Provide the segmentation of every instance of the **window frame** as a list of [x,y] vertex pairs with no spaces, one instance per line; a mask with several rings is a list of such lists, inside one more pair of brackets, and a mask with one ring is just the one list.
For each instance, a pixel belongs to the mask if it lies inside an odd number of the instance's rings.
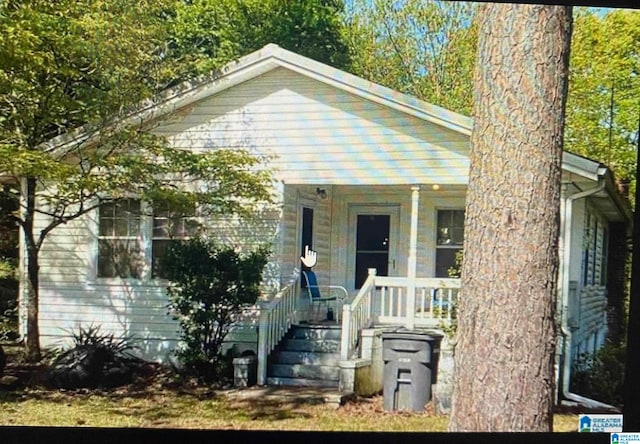
[[[455,207],[441,207],[435,209],[435,221],[434,225],[435,229],[434,232],[435,236],[434,241],[435,245],[434,258],[434,271],[433,276],[440,278],[449,278],[449,275],[443,276],[438,276],[439,269],[438,260],[438,255],[439,251],[450,250],[454,250],[456,253],[463,250],[464,238],[465,207],[457,206]],[[441,228],[451,228],[462,229],[462,238],[460,243],[443,244],[439,242]],[[451,213],[457,212],[462,213],[462,227],[457,227],[452,226],[446,227],[440,227],[440,213],[442,212],[451,212]],[[451,239],[455,236],[451,235]],[[454,217],[453,213],[452,218]]]
[[[138,232],[136,236],[129,236],[137,242],[141,262],[140,271],[137,276],[122,277],[118,276],[100,276],[100,241],[106,237],[100,234],[101,212],[102,206],[116,200],[105,199],[106,203],[97,205],[91,215],[92,246],[89,250],[87,281],[88,287],[91,288],[95,285],[121,285],[125,283],[133,285],[161,285],[167,279],[154,275],[153,267],[154,263],[153,250],[155,212],[150,202],[133,197],[124,198],[140,201],[140,211],[138,219]],[[201,208],[194,206],[194,215],[185,217],[196,221],[198,230],[202,229],[204,225],[201,215]],[[183,236],[180,240],[188,240],[193,236]]]
[[[124,198],[105,201],[98,206],[96,218],[97,226],[96,232],[97,242],[96,240],[97,247],[95,263],[96,268],[95,273],[96,279],[107,280],[140,280],[144,275],[145,265],[144,261],[145,257],[145,249],[142,240],[142,230],[143,204],[139,199],[133,198]],[[137,258],[129,256],[129,269],[137,269],[135,274],[127,276],[123,276],[118,273],[117,266],[113,260],[108,264],[108,268],[115,272],[111,275],[101,275],[101,242],[122,241],[127,243],[131,242],[133,244],[131,250],[127,254],[137,254],[141,260],[140,266],[131,266],[131,262]],[[117,225],[119,220],[124,220],[127,227],[127,235],[117,234]],[[102,225],[103,218],[106,220],[111,220],[111,234],[105,234],[102,232],[103,224]],[[123,202],[127,202],[127,206],[124,213],[126,217],[119,215],[117,206]],[[131,210],[131,203],[136,202],[137,208],[134,210],[139,214],[135,215]],[[103,215],[103,211],[111,206],[111,214],[107,215]]]
[[592,205],[588,204],[585,206],[581,258],[581,276],[580,278],[582,287],[607,286],[608,242],[609,244],[608,222]]
[[[154,252],[154,243],[159,242],[183,242],[193,238],[193,235],[202,229],[203,225],[199,213],[199,209],[195,204],[192,209],[193,215],[183,215],[171,216],[172,211],[170,207],[158,208],[151,209],[151,215],[150,247],[149,258],[150,264],[149,279],[156,280],[165,281],[166,278],[157,274],[156,267],[156,260],[157,256]],[[167,226],[168,235],[157,235],[155,231],[159,228],[155,225],[157,220],[166,220],[173,221],[178,220],[182,225],[182,234],[177,234],[172,232],[173,230],[171,226]],[[165,216],[156,215],[156,211],[165,211],[169,214]],[[191,222],[196,222],[192,228],[186,225]]]

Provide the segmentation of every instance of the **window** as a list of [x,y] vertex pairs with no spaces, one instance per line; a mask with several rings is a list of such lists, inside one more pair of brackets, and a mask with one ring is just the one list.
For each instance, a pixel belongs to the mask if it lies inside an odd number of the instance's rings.
[[600,280],[599,285],[605,286],[607,282],[607,263],[609,251],[608,229],[604,226],[602,233],[603,238],[602,243],[602,250],[600,258]]
[[99,209],[98,259],[97,278],[130,278],[141,279],[163,277],[162,260],[170,243],[187,239],[198,231],[200,225],[195,218],[195,206],[187,211],[187,215],[174,211],[166,205],[155,208],[151,216],[149,211],[144,211],[144,204],[135,199],[122,199],[117,201],[103,203]]
[[585,286],[600,285],[606,285],[607,271],[608,241],[608,231],[606,225],[591,209],[587,209],[585,217],[583,240],[582,271],[582,283]]
[[171,243],[183,241],[194,235],[201,226],[195,219],[195,207],[188,210],[186,215],[173,211],[168,205],[164,205],[154,210],[153,221],[152,244],[152,277],[157,277],[162,278],[166,276],[163,267],[163,260]]
[[436,277],[450,277],[449,269],[453,268],[458,268],[456,261],[457,254],[462,251],[464,235],[464,210],[439,210],[437,213],[437,229],[436,252]]
[[102,204],[99,209],[98,267],[97,276],[102,277],[140,278],[144,267],[144,259],[141,253],[140,236],[140,201],[132,199],[124,199]]

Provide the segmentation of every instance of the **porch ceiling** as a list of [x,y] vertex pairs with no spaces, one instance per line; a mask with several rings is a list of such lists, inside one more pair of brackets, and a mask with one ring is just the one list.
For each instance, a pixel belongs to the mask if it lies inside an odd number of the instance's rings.
[[446,181],[424,181],[424,178],[417,178],[408,176],[377,174],[372,171],[369,175],[349,176],[346,175],[338,177],[334,174],[320,175],[316,175],[312,177],[283,180],[282,182],[287,185],[314,185],[337,186],[356,186],[360,185],[373,186],[383,186],[404,185],[408,186],[419,185],[424,187],[424,189],[432,189],[434,186],[447,189],[466,190],[468,182],[467,177],[456,177]]
[[417,183],[405,181],[406,182],[396,182],[380,183],[380,181],[373,183],[366,183],[354,181],[349,183],[323,182],[306,183],[294,182],[287,182],[283,185],[294,187],[298,186],[305,187],[314,187],[324,189],[330,193],[341,193],[349,189],[353,192],[367,193],[372,195],[381,194],[387,192],[401,192],[406,191],[407,194],[411,193],[411,188],[415,186],[419,187],[421,193],[431,193],[432,197],[439,193],[458,196],[465,195],[467,188],[466,184]]

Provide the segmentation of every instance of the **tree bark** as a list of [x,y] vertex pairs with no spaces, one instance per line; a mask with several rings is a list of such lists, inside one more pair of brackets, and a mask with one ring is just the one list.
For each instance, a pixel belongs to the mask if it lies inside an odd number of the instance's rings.
[[[637,432],[640,428],[640,379],[637,375],[640,371],[640,191],[636,186],[635,199],[635,207],[632,238],[633,248],[632,254],[631,283],[628,313],[625,376],[623,394],[623,430],[627,432]],[[636,185],[640,174],[640,138],[638,138],[636,156]],[[638,127],[640,131],[640,118],[639,117]]]
[[562,145],[571,25],[571,7],[539,5],[484,4],[474,85],[474,126],[471,138],[471,165],[466,206],[464,254],[458,316],[458,339],[455,351],[454,389],[450,431],[551,431],[554,394],[555,304],[558,263],[558,246]]
[[39,324],[39,262],[38,258],[39,250],[34,238],[35,199],[37,183],[35,178],[27,178],[24,190],[24,199],[25,203],[24,216],[22,227],[24,232],[27,276],[27,319],[26,328],[25,351],[27,360],[31,362],[38,362],[41,358]]

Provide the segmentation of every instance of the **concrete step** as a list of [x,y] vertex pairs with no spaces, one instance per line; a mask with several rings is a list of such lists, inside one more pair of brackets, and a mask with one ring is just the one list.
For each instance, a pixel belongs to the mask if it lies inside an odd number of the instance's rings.
[[308,386],[298,386],[270,384],[269,386],[256,386],[227,392],[226,396],[232,399],[239,400],[250,401],[254,406],[263,403],[268,403],[276,401],[280,404],[292,403],[298,405],[306,403],[311,404],[324,404],[337,408],[348,400],[356,398],[354,392],[344,392],[338,391],[336,387]]
[[313,340],[332,339],[341,340],[341,326],[338,325],[334,326],[329,326],[297,325],[292,328],[288,337],[290,339],[304,339]]
[[340,369],[336,366],[313,365],[299,364],[269,364],[268,375],[273,377],[292,378],[297,378],[317,380],[335,381],[337,383],[339,379]]
[[289,386],[332,387],[337,388],[340,374],[339,366],[341,329],[341,325],[297,325],[292,327],[284,339],[269,357],[269,364],[267,370],[267,384]]
[[267,384],[270,386],[283,386],[306,387],[329,387],[337,389],[339,384],[338,381],[313,379],[299,378],[273,377],[267,377]]
[[272,353],[269,359],[274,364],[296,364],[319,365],[337,365],[340,359],[340,353],[322,353],[298,351],[290,351],[282,350],[280,351],[276,351]]
[[282,351],[320,352],[321,353],[340,353],[340,339],[320,339],[316,340],[300,339],[284,339],[278,348]]

